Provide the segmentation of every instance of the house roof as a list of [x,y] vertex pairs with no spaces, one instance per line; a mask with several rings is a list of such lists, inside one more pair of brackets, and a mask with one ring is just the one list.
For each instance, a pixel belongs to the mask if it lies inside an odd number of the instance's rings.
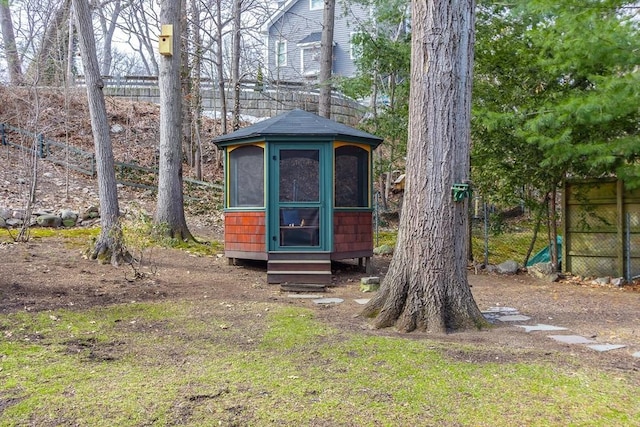
[[312,43],[317,43],[321,42],[322,33],[320,32],[312,32],[298,42],[299,44]]
[[368,133],[300,109],[295,109],[228,134],[219,136],[213,139],[214,144],[223,146],[235,142],[239,142],[243,140],[274,137],[298,137],[300,142],[304,143],[306,138],[313,138],[316,142],[318,137],[323,137],[328,139],[361,142],[377,147],[384,139]]
[[265,23],[262,27],[262,33],[268,33],[270,27],[295,4],[300,0],[287,0],[278,8],[269,20],[265,22]]

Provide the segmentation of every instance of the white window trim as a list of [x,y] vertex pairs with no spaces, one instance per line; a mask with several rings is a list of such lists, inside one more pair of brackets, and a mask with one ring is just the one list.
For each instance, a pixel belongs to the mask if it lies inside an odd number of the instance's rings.
[[307,77],[319,75],[319,67],[316,69],[309,70],[305,68],[305,51],[311,51],[315,48],[319,48],[319,43],[315,42],[311,43],[299,44],[300,50],[299,48],[300,54],[300,69],[302,74]]
[[[309,0],[309,10],[323,10],[324,8],[324,1],[322,0]],[[314,5],[315,2],[315,7]],[[319,7],[318,5],[319,2]]]
[[[275,63],[276,67],[282,67],[287,65],[287,41],[285,40],[278,40],[277,42],[276,40],[275,51]],[[280,54],[280,50],[279,47],[282,46],[284,53],[283,55]],[[280,59],[282,56],[283,60],[281,61]]]
[[350,35],[349,43],[350,49],[350,58],[352,61],[357,59],[359,57],[358,56],[355,51],[356,46],[354,44],[352,40],[355,35],[360,34],[357,32],[351,32]]
[[269,66],[270,61],[269,42],[269,36],[264,34],[263,39],[263,49],[262,47],[263,60],[262,64],[263,68],[263,73],[267,71],[266,70]]

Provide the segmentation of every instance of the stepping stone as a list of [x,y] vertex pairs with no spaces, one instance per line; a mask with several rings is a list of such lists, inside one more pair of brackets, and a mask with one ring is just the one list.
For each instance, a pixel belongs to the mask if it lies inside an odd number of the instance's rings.
[[640,358],[640,352],[636,352],[632,354],[633,357]]
[[340,298],[322,298],[318,299],[314,299],[313,302],[317,304],[338,304],[343,302],[344,300]]
[[368,304],[367,303],[371,300],[369,299],[355,299],[354,301],[359,304],[362,305]]
[[491,307],[484,311],[482,312],[485,313],[510,313],[514,314],[519,312],[516,308],[506,307]]
[[594,345],[588,345],[587,347],[600,352],[604,352],[617,349],[626,347],[626,345],[605,344],[596,344]]
[[313,294],[288,294],[287,296],[288,298],[299,299],[318,299],[323,297],[321,295]]
[[515,325],[515,326],[524,328],[526,333],[530,332],[535,331],[554,331],[567,330],[567,328],[554,326],[552,325],[540,324],[536,324],[538,325]]
[[568,344],[592,344],[596,342],[581,336],[573,335],[550,335],[548,337],[560,342]]
[[530,317],[518,314],[513,314],[515,315],[506,315],[498,317],[497,319],[504,322],[512,322],[527,321],[531,319]]

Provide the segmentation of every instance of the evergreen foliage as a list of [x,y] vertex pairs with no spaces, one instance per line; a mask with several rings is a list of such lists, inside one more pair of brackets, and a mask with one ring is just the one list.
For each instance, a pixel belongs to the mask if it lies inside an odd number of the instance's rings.
[[473,126],[474,140],[472,159],[475,183],[488,193],[513,194],[515,188],[532,187],[546,193],[556,186],[566,177],[594,177],[617,174],[630,187],[640,186],[640,172],[637,160],[640,153],[640,54],[640,35],[637,21],[624,12],[631,1],[571,0],[567,1],[536,0],[515,2],[509,6],[490,1],[480,1],[478,12]]
[[[492,202],[509,204],[530,194],[536,199],[555,188],[567,177],[593,177],[618,175],[629,188],[640,187],[640,26],[638,4],[629,0],[517,0],[506,3],[489,0],[478,0],[477,10],[472,132],[472,178],[476,192],[493,196]],[[387,162],[397,162],[406,152],[409,60],[408,3],[403,0],[384,2],[374,0],[375,17],[363,24],[354,39],[358,44],[360,75],[342,83],[342,89],[353,97],[364,98],[376,90],[378,100],[383,99],[368,122],[369,130],[384,138],[393,155]]]

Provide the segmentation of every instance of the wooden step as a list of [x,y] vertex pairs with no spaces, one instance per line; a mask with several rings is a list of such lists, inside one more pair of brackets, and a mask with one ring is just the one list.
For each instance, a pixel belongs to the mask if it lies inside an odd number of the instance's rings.
[[304,252],[286,251],[280,251],[276,252],[268,252],[268,260],[331,260],[331,252],[310,252],[302,251]]
[[270,260],[268,262],[268,270],[289,271],[331,271],[331,260]]
[[308,284],[310,283],[302,284],[293,284],[285,283],[280,286],[280,290],[287,292],[326,292],[326,286],[323,284]]
[[329,253],[299,252],[271,252],[267,264],[267,283],[306,284],[327,284],[331,283],[331,262]]

